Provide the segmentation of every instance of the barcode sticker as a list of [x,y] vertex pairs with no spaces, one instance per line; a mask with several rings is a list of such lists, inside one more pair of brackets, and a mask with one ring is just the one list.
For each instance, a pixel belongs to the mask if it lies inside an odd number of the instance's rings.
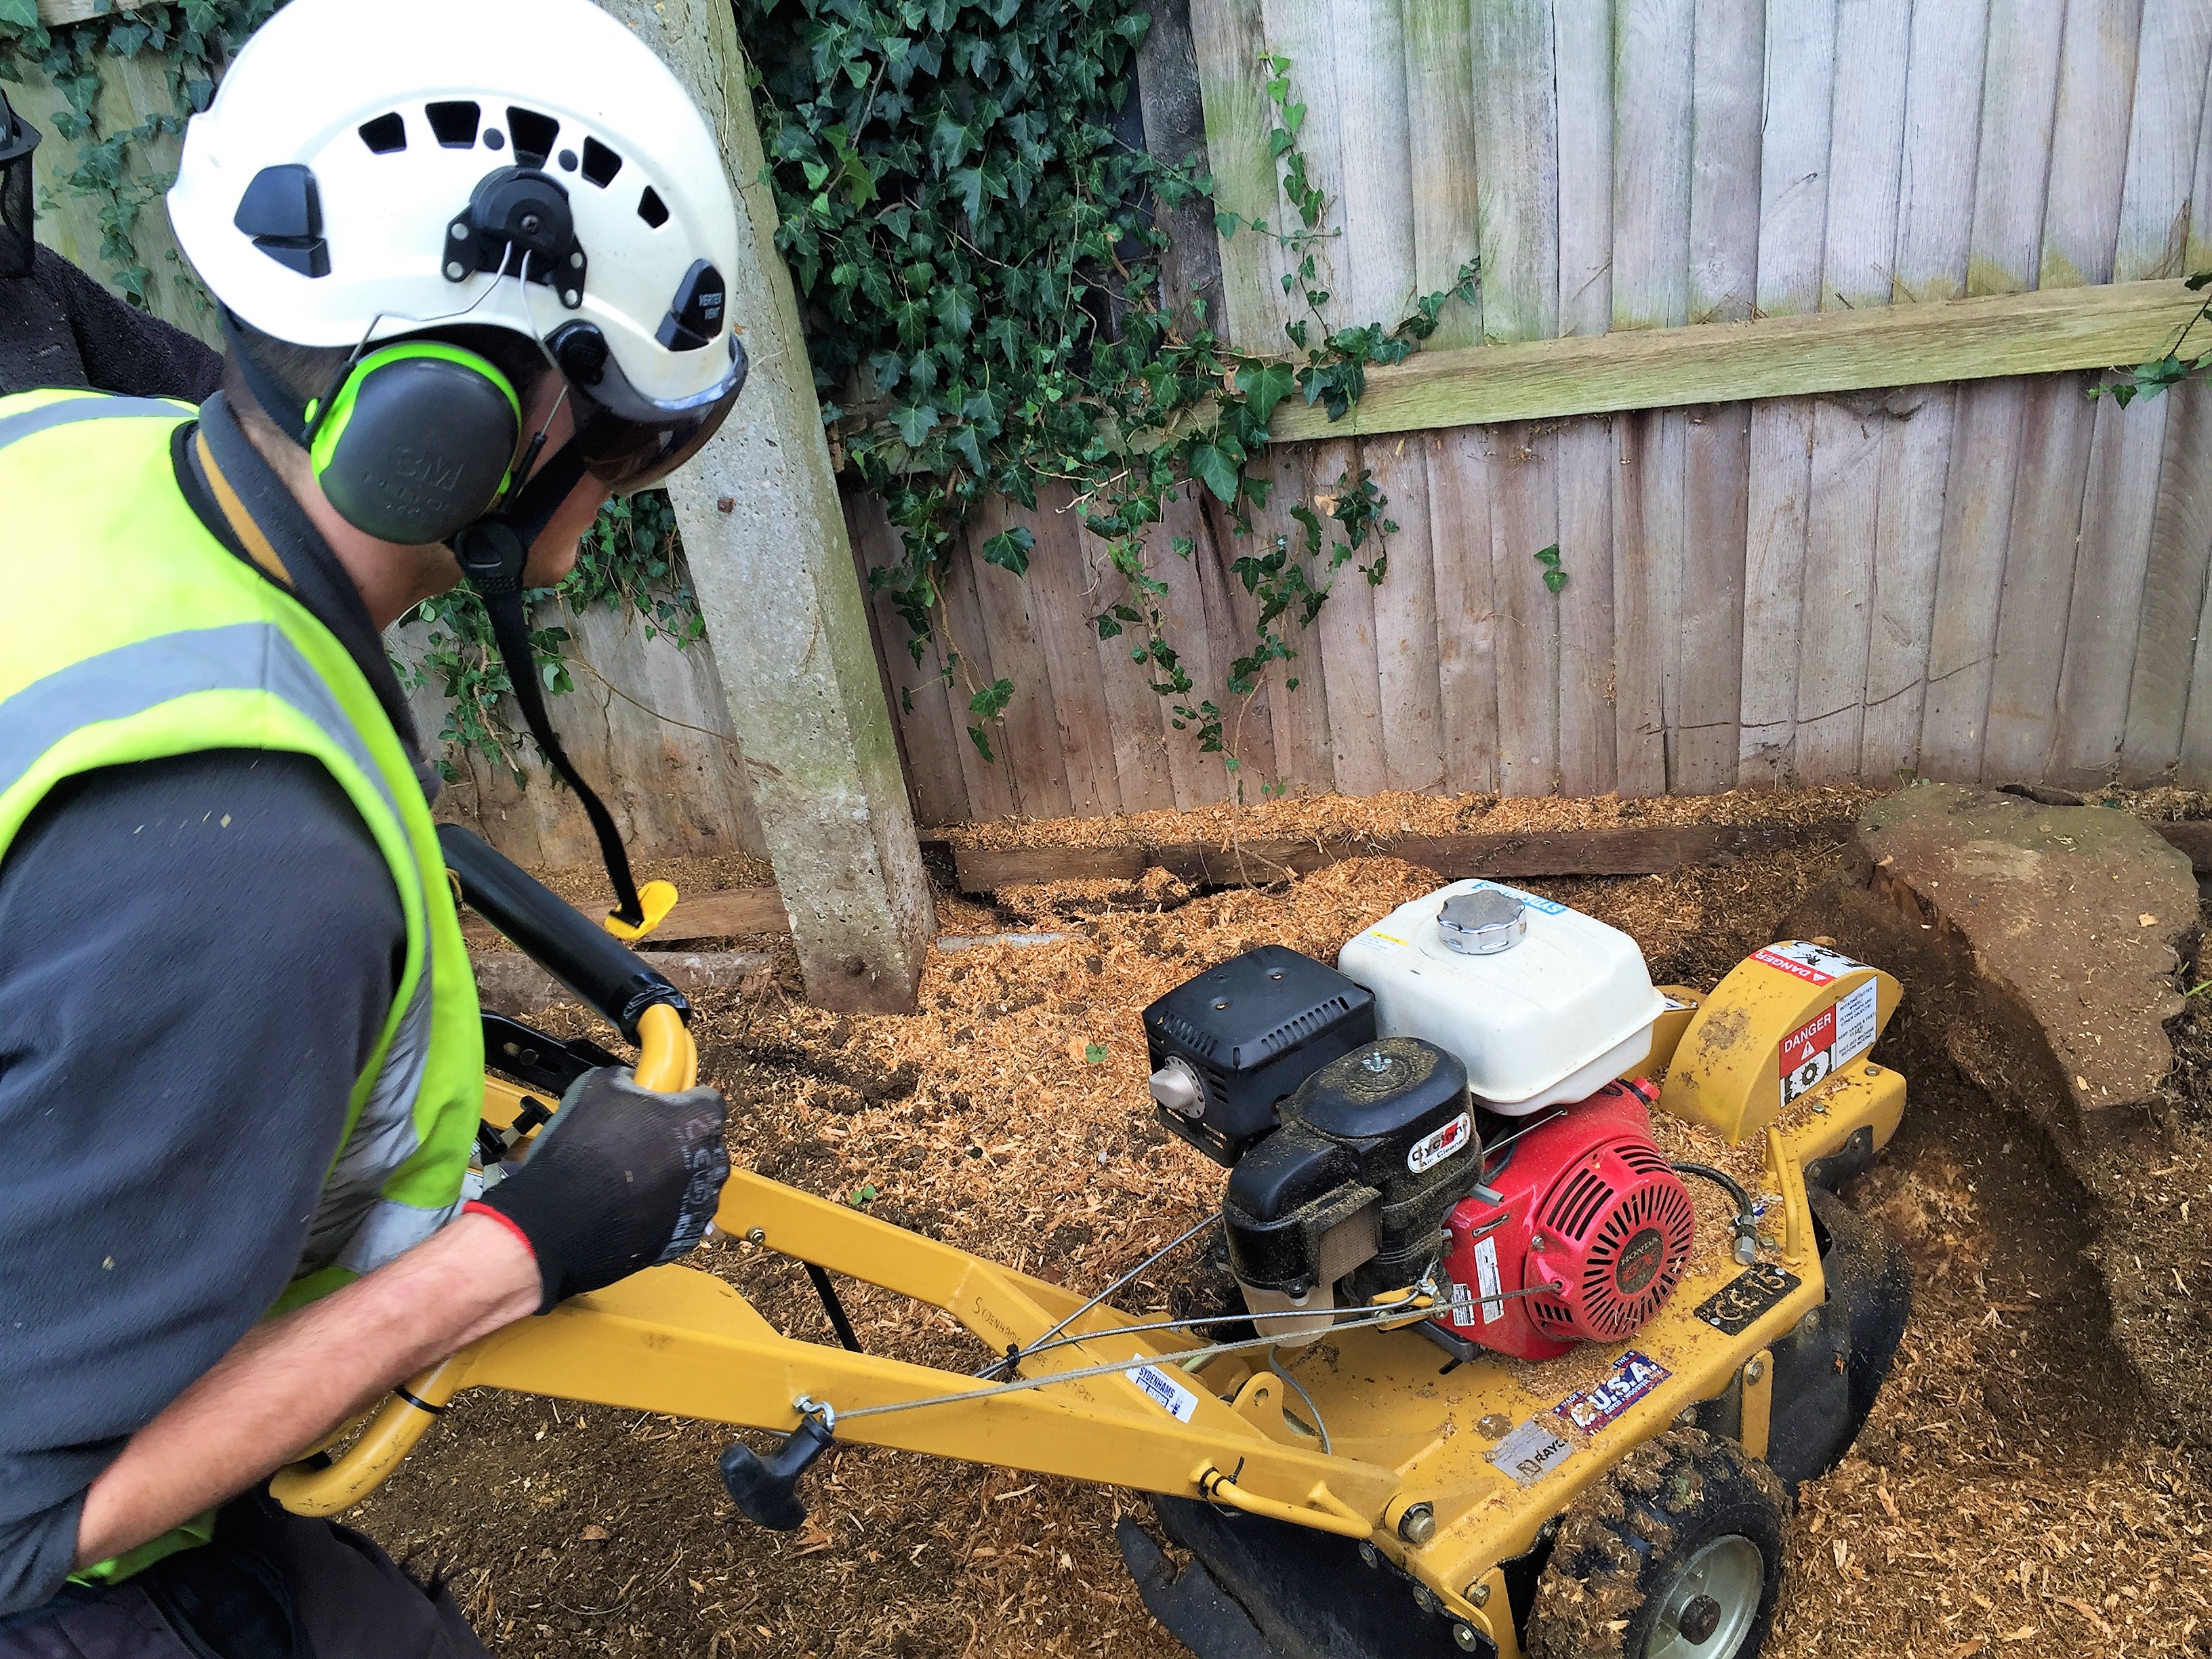
[[1128,1373],[1131,1381],[1171,1416],[1184,1423],[1191,1422],[1199,1402],[1196,1394],[1157,1367],[1146,1364]]

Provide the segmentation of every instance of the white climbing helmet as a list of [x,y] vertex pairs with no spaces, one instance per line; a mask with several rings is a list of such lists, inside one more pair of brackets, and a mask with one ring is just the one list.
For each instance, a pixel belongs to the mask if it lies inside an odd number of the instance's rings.
[[739,232],[716,141],[680,83],[648,47],[588,0],[290,0],[237,54],[208,110],[190,121],[168,205],[179,246],[221,303],[262,333],[302,346],[347,348],[459,324],[499,326],[545,342],[571,384],[610,416],[644,428],[696,428],[734,398],[744,363],[726,301]]

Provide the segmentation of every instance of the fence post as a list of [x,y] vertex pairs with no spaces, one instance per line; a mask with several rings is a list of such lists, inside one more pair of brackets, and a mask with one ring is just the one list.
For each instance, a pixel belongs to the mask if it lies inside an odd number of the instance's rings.
[[672,66],[714,128],[738,200],[739,260],[729,279],[729,302],[753,364],[750,383],[718,436],[669,485],[708,632],[728,694],[764,839],[788,913],[810,1000],[842,1012],[910,1012],[934,917],[912,813],[812,384],[793,287],[773,239],[776,223],[732,9],[725,0],[600,0]]

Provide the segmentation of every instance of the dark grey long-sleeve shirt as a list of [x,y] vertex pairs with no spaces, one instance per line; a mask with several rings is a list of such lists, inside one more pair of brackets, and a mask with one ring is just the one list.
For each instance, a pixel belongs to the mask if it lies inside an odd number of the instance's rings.
[[[223,750],[88,773],[43,801],[0,860],[0,1616],[45,1603],[69,1574],[83,1492],[124,1443],[251,1328],[289,1279],[356,1079],[387,1015],[404,946],[404,919],[384,857],[332,779],[313,760],[287,753]],[[211,448],[292,574],[295,591],[348,645],[399,722],[404,708],[367,612],[335,560],[216,400],[204,416]],[[178,460],[189,496],[206,500],[183,443]]]

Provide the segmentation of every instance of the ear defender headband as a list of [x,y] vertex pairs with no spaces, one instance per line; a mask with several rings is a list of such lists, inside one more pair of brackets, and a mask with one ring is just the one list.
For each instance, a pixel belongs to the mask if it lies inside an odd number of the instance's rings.
[[380,540],[409,545],[444,542],[490,512],[510,488],[522,437],[523,412],[514,386],[488,359],[443,342],[417,339],[384,346],[352,363],[331,392],[305,406],[302,434],[324,495],[348,523]]

